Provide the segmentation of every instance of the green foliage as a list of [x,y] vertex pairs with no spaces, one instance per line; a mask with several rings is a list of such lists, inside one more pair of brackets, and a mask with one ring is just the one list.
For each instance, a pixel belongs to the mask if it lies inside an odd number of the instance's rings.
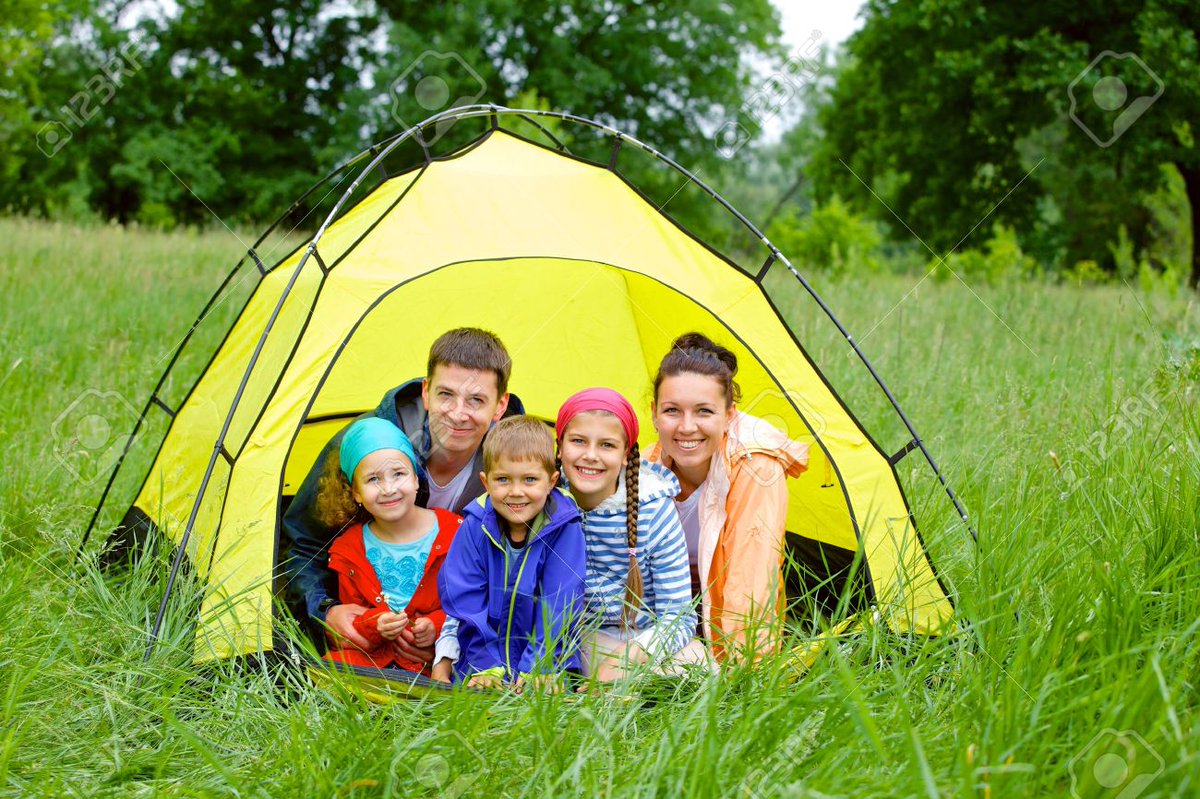
[[1107,283],[1110,279],[1110,274],[1104,271],[1096,261],[1085,259],[1075,263],[1064,275],[1067,280],[1077,285]]
[[935,275],[944,279],[955,273],[961,278],[970,282],[977,278],[992,283],[998,283],[1037,276],[1040,271],[1038,262],[1023,251],[1012,228],[997,223],[993,226],[991,235],[982,247],[953,252],[942,264],[935,258],[927,266]]
[[[0,80],[0,144],[0,194],[14,211],[54,215],[80,195],[99,217],[162,224],[223,220],[232,224],[270,221],[330,168],[372,143],[454,105],[476,102],[507,104],[536,95],[546,106],[598,118],[633,133],[713,180],[726,168],[707,132],[736,115],[752,79],[752,61],[778,54],[778,14],[768,0],[697,0],[666,6],[626,0],[609,5],[483,0],[455,5],[404,2],[281,3],[276,0],[240,0],[224,4],[185,0],[139,17],[96,1],[43,10],[38,4],[16,3],[0,51],[14,65]],[[710,205],[686,192],[673,201],[671,210],[712,234],[718,225]],[[665,200],[679,190],[678,179],[634,161],[631,177]],[[45,126],[52,143],[34,135]]]
[[[1053,257],[1068,264],[1087,258],[1112,268],[1106,243],[1122,222],[1139,250],[1165,237],[1151,227],[1146,198],[1163,185],[1162,165],[1175,165],[1193,210],[1200,205],[1200,153],[1191,142],[1190,123],[1200,111],[1200,58],[1195,31],[1200,27],[1197,5],[1175,0],[1138,0],[1084,10],[1053,3],[1027,7],[962,0],[911,3],[871,0],[863,28],[849,40],[833,92],[818,114],[823,136],[814,154],[812,172],[819,200],[837,194],[886,221],[898,238],[910,237],[909,227],[939,252],[974,243],[959,241],[984,218],[1014,227],[1043,260]],[[1128,104],[1107,111],[1095,92],[1120,79],[1128,92]],[[1131,59],[1106,57],[1088,65],[1105,50],[1138,55],[1168,88],[1158,97],[1155,78]],[[1200,275],[1194,242],[1187,258],[1194,282]],[[1119,111],[1135,110],[1131,126],[1118,128]],[[1039,227],[1047,212],[1058,218],[1054,231]],[[1134,108],[1139,97],[1152,103]]]
[[881,264],[879,257],[882,236],[875,222],[852,211],[839,198],[835,197],[828,203],[815,208],[807,215],[796,214],[776,220],[767,231],[768,238],[800,269],[814,268],[824,270],[866,272],[878,270]]

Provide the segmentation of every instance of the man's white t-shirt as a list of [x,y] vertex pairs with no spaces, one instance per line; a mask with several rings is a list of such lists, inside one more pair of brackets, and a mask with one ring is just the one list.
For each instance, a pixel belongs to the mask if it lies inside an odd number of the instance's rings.
[[473,459],[444,486],[438,485],[430,474],[428,482],[429,492],[428,507],[453,510],[470,478],[473,464]]

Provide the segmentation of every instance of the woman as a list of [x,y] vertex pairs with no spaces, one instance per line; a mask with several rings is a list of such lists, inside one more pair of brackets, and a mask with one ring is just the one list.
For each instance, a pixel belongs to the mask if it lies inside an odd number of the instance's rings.
[[661,363],[654,382],[653,420],[659,439],[646,458],[666,465],[677,476],[682,489],[676,500],[688,545],[695,590],[703,589],[702,614],[705,631],[718,661],[758,657],[776,650],[784,605],[784,594],[781,570],[788,501],[786,478],[799,476],[808,466],[808,448],[760,420],[738,411],[737,356],[697,332],[679,337]]

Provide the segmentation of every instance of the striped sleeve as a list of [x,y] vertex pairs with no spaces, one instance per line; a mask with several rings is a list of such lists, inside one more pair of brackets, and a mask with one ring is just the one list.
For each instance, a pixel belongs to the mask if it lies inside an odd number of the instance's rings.
[[688,553],[684,533],[672,497],[662,497],[647,503],[639,513],[639,537],[644,536],[646,548],[643,558],[639,560],[645,584],[644,595],[654,615],[651,626],[637,634],[634,639],[656,658],[669,657],[687,645],[694,635],[697,619],[692,600]]

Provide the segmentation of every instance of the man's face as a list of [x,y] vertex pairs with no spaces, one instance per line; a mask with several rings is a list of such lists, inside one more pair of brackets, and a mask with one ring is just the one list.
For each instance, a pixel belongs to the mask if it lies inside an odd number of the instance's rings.
[[473,452],[478,449],[491,424],[501,419],[507,408],[509,394],[498,395],[496,375],[489,370],[476,370],[454,365],[443,364],[435,367],[432,375],[423,382],[422,399],[427,412],[431,439],[431,456],[439,450],[451,453]]

